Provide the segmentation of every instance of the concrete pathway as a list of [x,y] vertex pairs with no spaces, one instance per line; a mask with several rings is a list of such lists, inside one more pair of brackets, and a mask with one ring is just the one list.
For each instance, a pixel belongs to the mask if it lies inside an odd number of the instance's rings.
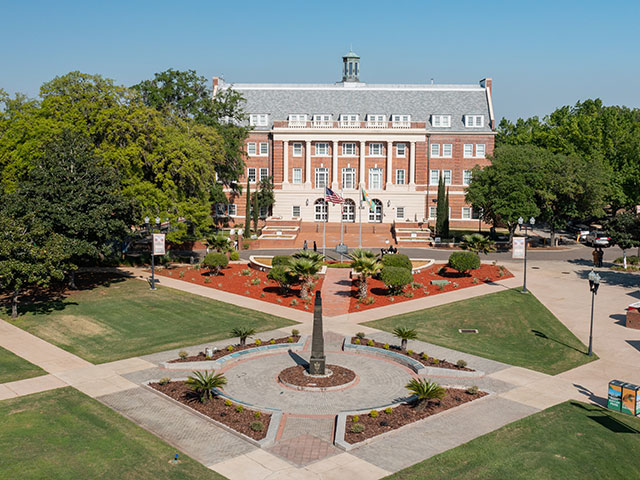
[[334,317],[340,315],[348,314],[350,304],[351,292],[351,280],[350,275],[351,269],[347,268],[328,268],[324,278],[321,291],[323,302],[323,316],[330,317]]

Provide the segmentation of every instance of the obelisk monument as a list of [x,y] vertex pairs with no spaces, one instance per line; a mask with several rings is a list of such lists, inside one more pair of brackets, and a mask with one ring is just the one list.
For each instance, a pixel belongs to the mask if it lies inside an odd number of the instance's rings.
[[313,329],[312,334],[312,348],[309,366],[309,375],[325,375],[325,370],[326,358],[324,352],[323,325],[322,314],[322,303],[320,291],[317,291],[315,296],[314,309]]

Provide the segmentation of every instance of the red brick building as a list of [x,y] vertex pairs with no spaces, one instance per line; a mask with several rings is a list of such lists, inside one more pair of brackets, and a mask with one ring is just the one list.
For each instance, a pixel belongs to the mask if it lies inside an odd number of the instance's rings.
[[[241,180],[245,185],[248,176],[253,190],[261,178],[273,177],[275,197],[272,215],[285,220],[301,218],[303,222],[320,221],[328,214],[328,222],[340,222],[340,206],[326,205],[323,198],[325,185],[347,199],[342,213],[345,222],[358,222],[360,187],[364,188],[377,207],[374,213],[367,207],[362,209],[362,222],[423,222],[434,224],[439,176],[444,176],[450,199],[450,224],[452,228],[476,227],[478,218],[464,199],[464,191],[470,180],[472,167],[488,165],[487,156],[493,153],[495,123],[492,104],[492,80],[486,77],[476,85],[402,84],[368,84],[360,81],[359,57],[352,52],[343,57],[342,80],[334,84],[228,84],[216,77],[213,81],[214,95],[222,89],[231,88],[241,93],[246,100],[245,108],[252,129],[246,141],[246,172]],[[230,196],[230,206],[218,206],[218,213],[243,222],[245,201],[243,196]]]

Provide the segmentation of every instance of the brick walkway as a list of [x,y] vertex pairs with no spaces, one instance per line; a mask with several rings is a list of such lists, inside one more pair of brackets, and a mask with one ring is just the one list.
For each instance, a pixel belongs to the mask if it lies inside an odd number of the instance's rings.
[[350,275],[351,269],[345,268],[327,268],[323,283],[321,292],[323,300],[323,315],[329,317],[347,314],[349,310],[351,291],[351,283]]
[[340,450],[333,446],[333,434],[334,418],[314,418],[287,415],[283,416],[284,427],[283,432],[277,444],[269,449],[270,452],[300,467],[333,455],[340,454]]

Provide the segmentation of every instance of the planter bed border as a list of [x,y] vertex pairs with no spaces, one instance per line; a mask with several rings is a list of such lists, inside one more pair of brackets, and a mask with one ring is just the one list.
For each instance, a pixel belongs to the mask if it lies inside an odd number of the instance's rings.
[[397,362],[413,370],[416,374],[421,375],[444,377],[473,378],[477,378],[485,376],[484,372],[476,370],[474,371],[456,370],[452,369],[427,366],[420,362],[401,353],[376,347],[365,345],[359,345],[351,343],[351,336],[345,336],[343,344],[343,351],[351,351],[355,353],[362,353],[366,352],[385,357]]
[[[259,448],[266,448],[271,446],[275,443],[276,437],[283,415],[281,410],[259,407],[243,402],[234,399],[215,389],[217,395],[230,400],[235,403],[243,405],[255,410],[271,414],[268,430],[265,436],[262,440],[256,440],[194,409],[171,397],[160,391],[155,389],[148,384],[153,383],[158,383],[160,380],[149,380],[143,383],[142,387],[154,393],[180,407],[186,411],[225,430],[230,433],[233,434]],[[185,381],[187,378],[172,378],[172,381]]]
[[216,360],[209,360],[185,362],[170,362],[166,361],[160,363],[161,368],[172,370],[204,370],[219,369],[226,366],[227,362],[238,360],[254,354],[263,353],[276,350],[281,350],[285,349],[293,351],[299,351],[303,349],[308,337],[307,335],[300,335],[299,341],[292,343],[270,344],[262,345],[231,353]]
[[[486,390],[482,390],[486,395],[475,400],[470,401],[457,406],[404,425],[396,429],[391,430],[369,438],[357,443],[350,443],[345,440],[347,417],[351,415],[367,415],[370,411],[375,410],[379,411],[389,407],[394,408],[399,405],[411,402],[416,396],[409,397],[404,401],[395,403],[380,407],[367,409],[341,412],[336,416],[336,424],[334,440],[334,445],[341,450],[348,451],[358,448],[401,431],[408,428],[430,420],[445,414],[455,412],[464,407],[474,404],[479,401],[494,397],[495,393]],[[465,389],[469,387],[459,386],[441,385],[446,388],[454,388]]]

